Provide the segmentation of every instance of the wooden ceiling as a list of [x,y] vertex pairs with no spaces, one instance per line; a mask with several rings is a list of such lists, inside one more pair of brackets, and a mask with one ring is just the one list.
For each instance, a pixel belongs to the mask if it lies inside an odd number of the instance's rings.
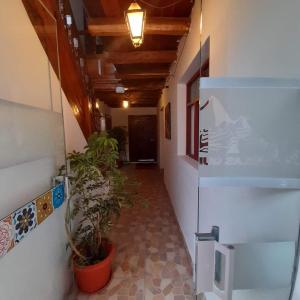
[[[189,17],[193,4],[192,0],[183,0],[179,2],[172,0],[146,0],[150,5],[137,1],[147,12],[144,41],[143,45],[138,48],[133,48],[124,19],[124,12],[129,6],[132,0],[84,0],[86,19],[86,29],[83,33],[86,41],[86,48],[87,68],[92,84],[94,96],[112,107],[120,107],[123,100],[129,100],[132,107],[137,106],[143,107],[150,106],[156,106],[168,75],[171,63],[175,60],[178,43],[181,37],[188,32],[190,22]],[[114,89],[118,86],[123,86],[126,90],[125,94],[117,94]],[[162,7],[176,2],[177,4],[167,8],[153,8],[152,5]]]

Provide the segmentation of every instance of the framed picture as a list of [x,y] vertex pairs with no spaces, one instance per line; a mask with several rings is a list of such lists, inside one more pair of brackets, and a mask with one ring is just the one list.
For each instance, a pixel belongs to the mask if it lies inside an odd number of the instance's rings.
[[171,139],[171,104],[170,102],[166,105],[165,110],[165,138],[167,139]]

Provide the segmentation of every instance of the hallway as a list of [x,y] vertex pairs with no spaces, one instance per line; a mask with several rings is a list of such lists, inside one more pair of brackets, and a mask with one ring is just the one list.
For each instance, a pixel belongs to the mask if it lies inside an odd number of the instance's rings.
[[140,300],[144,299],[151,300],[169,299],[179,300],[192,299],[192,270],[190,261],[187,253],[185,249],[184,242],[177,224],[171,203],[164,185],[162,176],[158,169],[138,168],[131,166],[126,168],[126,172],[130,177],[134,177],[140,182],[139,193],[140,197],[148,201],[148,207],[144,207],[138,203],[133,209],[124,209],[118,223],[114,228],[111,238],[116,244],[117,248],[112,279],[106,288],[98,293],[93,295],[87,295],[80,293],[77,296],[76,300],[97,300],[108,299],[117,300],[136,299]]

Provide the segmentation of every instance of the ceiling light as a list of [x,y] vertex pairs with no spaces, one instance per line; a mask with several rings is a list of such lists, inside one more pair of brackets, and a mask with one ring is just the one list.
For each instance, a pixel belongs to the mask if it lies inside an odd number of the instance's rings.
[[78,107],[79,106],[75,105],[74,104],[73,111],[76,116],[79,115],[80,112]]
[[129,107],[129,101],[125,100],[122,102],[123,108],[125,108],[125,109]]
[[72,24],[72,16],[71,15],[67,15],[65,16],[65,20],[67,27],[69,27],[70,28]]
[[98,97],[96,100],[95,107],[96,109],[100,109],[100,105]]
[[74,48],[78,48],[79,47],[79,43],[78,39],[74,37],[73,40],[73,44]]
[[125,10],[125,20],[129,30],[131,39],[134,46],[135,47],[139,47],[143,43],[144,27],[146,15],[146,11],[141,8],[138,3],[134,1],[134,3],[133,1],[126,12]]
[[89,112],[90,111],[92,111],[92,104],[90,100],[88,103]]
[[115,92],[121,94],[125,93],[125,88],[122,86],[117,86],[115,90]]
[[203,30],[203,15],[201,11],[200,18],[200,36],[202,34]]

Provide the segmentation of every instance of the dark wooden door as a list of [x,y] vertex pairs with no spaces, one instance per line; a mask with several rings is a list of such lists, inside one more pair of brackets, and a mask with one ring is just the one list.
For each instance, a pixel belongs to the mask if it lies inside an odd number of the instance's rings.
[[157,158],[157,119],[155,115],[140,115],[142,116],[134,115],[128,116],[129,138],[129,153],[130,161],[135,162],[156,162]]

